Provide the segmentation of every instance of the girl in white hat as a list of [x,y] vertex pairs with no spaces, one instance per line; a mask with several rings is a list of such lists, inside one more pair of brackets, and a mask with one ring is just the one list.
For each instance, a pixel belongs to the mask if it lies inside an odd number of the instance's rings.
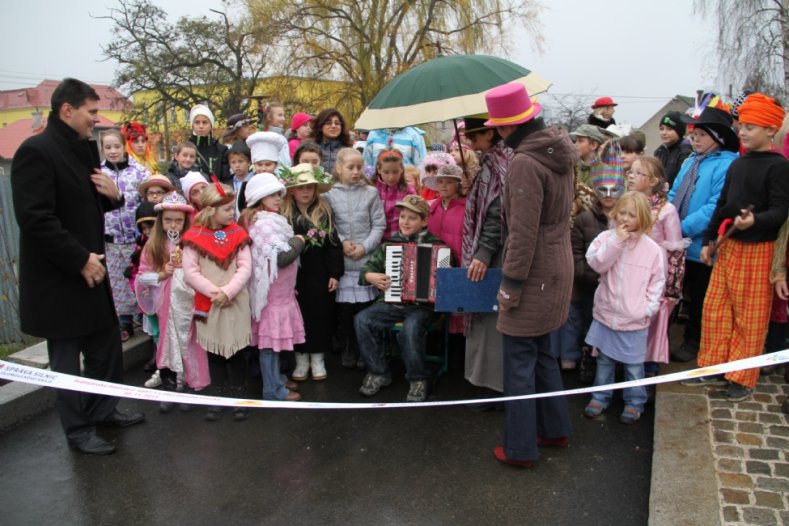
[[298,384],[289,381],[280,371],[280,352],[293,350],[295,346],[305,342],[304,324],[295,295],[296,281],[300,256],[305,244],[303,236],[294,235],[292,228],[280,213],[280,205],[285,194],[285,187],[272,173],[260,173],[253,176],[247,183],[244,196],[248,207],[242,211],[240,222],[248,229],[252,244],[252,261],[253,275],[249,285],[252,315],[252,344],[258,348],[261,371],[263,379],[263,400],[299,401]]

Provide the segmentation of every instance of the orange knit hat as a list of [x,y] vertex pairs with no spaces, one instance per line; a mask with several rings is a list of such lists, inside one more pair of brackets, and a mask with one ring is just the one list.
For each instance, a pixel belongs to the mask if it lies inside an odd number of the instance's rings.
[[773,127],[781,128],[785,114],[784,110],[775,100],[760,93],[755,93],[748,96],[742,104],[737,109],[740,122],[765,127]]

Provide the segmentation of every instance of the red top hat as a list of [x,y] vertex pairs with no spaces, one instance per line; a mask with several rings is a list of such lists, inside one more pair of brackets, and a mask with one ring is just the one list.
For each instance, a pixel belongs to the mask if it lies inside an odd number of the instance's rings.
[[524,86],[518,83],[508,83],[489,90],[485,96],[489,117],[484,126],[489,127],[508,126],[522,124],[538,116],[542,109],[539,104],[531,100]]
[[613,98],[605,96],[607,97],[601,97],[595,100],[594,104],[592,105],[592,109],[596,109],[600,107],[613,106],[617,106],[618,104],[614,102]]

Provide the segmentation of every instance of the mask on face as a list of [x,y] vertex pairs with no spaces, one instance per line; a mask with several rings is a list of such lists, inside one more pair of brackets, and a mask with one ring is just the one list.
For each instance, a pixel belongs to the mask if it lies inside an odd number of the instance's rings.
[[596,186],[595,185],[594,190],[597,196],[602,199],[603,198],[611,197],[612,198],[617,198],[621,197],[625,190],[624,186],[620,185],[613,185],[606,184],[602,185]]

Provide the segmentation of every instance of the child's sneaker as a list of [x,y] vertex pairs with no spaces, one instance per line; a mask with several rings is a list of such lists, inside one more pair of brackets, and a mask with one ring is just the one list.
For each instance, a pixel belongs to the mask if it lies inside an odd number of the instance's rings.
[[411,381],[409,391],[407,397],[407,402],[422,402],[426,401],[427,397],[427,380]]
[[726,397],[728,401],[735,402],[739,402],[744,400],[748,398],[751,394],[751,389],[735,382],[729,382],[726,393]]
[[391,377],[384,375],[379,375],[368,372],[363,379],[363,383],[359,390],[360,393],[366,396],[372,396],[378,393],[382,387],[390,386],[391,382]]
[[150,378],[144,383],[144,387],[149,388],[155,388],[161,386],[162,384],[161,378],[159,370],[156,370]]
[[722,375],[710,375],[712,376],[694,377],[681,381],[680,384],[686,386],[719,386],[726,385],[726,381]]

